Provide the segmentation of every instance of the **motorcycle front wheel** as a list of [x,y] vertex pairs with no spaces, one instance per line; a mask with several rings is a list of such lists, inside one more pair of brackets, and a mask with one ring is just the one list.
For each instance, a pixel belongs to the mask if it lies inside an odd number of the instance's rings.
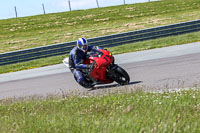
[[115,79],[116,82],[121,85],[125,85],[129,84],[130,80],[130,78],[128,74],[124,69],[119,66],[115,69],[115,74],[117,75],[117,79]]

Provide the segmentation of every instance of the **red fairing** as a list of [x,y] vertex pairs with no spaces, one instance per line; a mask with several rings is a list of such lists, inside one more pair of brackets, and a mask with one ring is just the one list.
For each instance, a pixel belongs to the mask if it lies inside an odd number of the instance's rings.
[[103,53],[101,54],[96,53],[89,57],[89,59],[84,63],[88,64],[92,64],[95,60],[96,63],[94,68],[90,74],[91,78],[92,77],[99,82],[110,83],[114,82],[113,81],[107,78],[106,74],[107,72],[106,73],[107,68],[114,60],[114,58],[110,52],[106,50],[100,49],[98,49],[98,50]]

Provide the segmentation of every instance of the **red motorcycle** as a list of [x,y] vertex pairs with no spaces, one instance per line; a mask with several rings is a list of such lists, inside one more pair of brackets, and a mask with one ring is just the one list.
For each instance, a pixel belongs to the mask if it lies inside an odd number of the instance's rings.
[[[88,52],[87,56],[88,56],[87,60],[83,62],[85,63],[83,64],[88,64],[92,65],[91,70],[86,69],[82,70],[85,79],[90,85],[89,87],[83,86],[83,87],[87,88],[91,88],[95,86],[95,85],[113,83],[115,80],[118,84],[123,85],[129,84],[130,78],[127,72],[122,68],[113,62],[115,61],[113,56],[111,52],[107,50],[103,49],[93,49],[92,51]],[[68,58],[67,58],[63,60],[63,62],[68,68]],[[77,82],[75,75],[74,77]]]
[[[101,49],[93,49],[92,51],[88,53],[88,57],[84,64],[90,64],[92,65],[92,69],[88,71],[89,70],[83,71],[83,72],[86,81],[92,85],[88,88],[91,88],[95,86],[95,85],[102,84],[106,84],[111,83],[115,81],[119,84],[121,85],[125,85],[129,83],[130,79],[130,78],[127,72],[122,68],[114,63],[114,57],[113,57],[111,52],[107,50]],[[83,87],[85,87],[84,85]]]

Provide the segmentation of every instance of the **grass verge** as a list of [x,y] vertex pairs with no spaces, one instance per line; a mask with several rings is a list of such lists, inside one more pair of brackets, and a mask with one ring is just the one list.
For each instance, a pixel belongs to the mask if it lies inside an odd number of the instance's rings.
[[161,94],[157,93],[145,93],[141,91],[132,93],[114,94],[109,94],[106,96],[86,97],[66,96],[61,99],[51,98],[43,100],[20,101],[16,102],[2,101],[0,103],[0,131],[3,132],[71,132],[119,132],[119,133],[124,132],[200,132],[200,90],[191,90],[189,91],[184,91],[172,93],[165,93]]
[[[118,46],[117,47],[107,48],[114,54],[119,54],[123,53],[132,52],[157,48],[165,47],[170,46],[183,44],[195,42],[199,42],[200,40],[200,32],[194,32],[196,33],[191,33],[177,36],[173,36],[164,38],[162,38],[151,40],[140,42]],[[68,55],[61,55],[63,56],[58,56],[40,59],[26,62],[14,64],[9,65],[1,66],[0,73],[5,73],[28,69],[40,67],[50,65],[62,63],[62,59],[63,59]]]
[[80,37],[84,37],[89,38],[124,32],[142,29],[159,26],[171,24],[193,20],[200,19],[200,0],[163,0],[159,1],[126,5],[116,6],[94,9],[74,11],[69,12],[57,13],[27,17],[2,20],[0,20],[0,53],[19,50],[52,44],[73,41]]

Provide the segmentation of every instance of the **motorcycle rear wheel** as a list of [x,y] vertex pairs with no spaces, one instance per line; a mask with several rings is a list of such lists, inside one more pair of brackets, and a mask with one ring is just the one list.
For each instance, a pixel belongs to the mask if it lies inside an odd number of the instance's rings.
[[128,74],[124,69],[119,66],[115,69],[115,73],[117,74],[117,79],[115,80],[118,84],[122,85],[126,85],[129,84],[130,80],[130,78]]

